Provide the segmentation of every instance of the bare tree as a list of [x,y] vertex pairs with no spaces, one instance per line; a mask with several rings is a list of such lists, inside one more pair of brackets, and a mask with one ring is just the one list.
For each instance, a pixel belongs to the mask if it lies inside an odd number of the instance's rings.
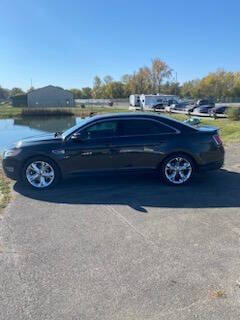
[[153,93],[159,93],[161,89],[161,87],[163,80],[170,78],[172,74],[172,70],[165,62],[158,58],[156,58],[152,60],[152,69],[151,67],[152,85],[153,89],[155,92]]
[[147,67],[142,67],[144,68],[140,68],[136,76],[138,91],[138,92],[146,94],[149,93],[151,93],[152,86],[151,83],[151,70]]

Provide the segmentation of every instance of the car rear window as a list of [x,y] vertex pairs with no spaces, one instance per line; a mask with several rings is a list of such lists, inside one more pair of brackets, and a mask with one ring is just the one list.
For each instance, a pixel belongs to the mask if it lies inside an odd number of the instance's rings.
[[157,122],[158,121],[146,120],[140,120],[134,119],[132,120],[126,120],[120,121],[119,127],[119,131],[120,135],[128,136],[143,135],[151,135],[169,133],[175,133],[176,131],[165,125]]

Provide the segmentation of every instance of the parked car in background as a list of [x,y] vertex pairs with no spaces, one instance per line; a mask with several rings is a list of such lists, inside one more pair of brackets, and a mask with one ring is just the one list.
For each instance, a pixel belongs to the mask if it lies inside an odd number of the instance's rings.
[[173,104],[169,107],[174,110],[180,110],[180,111],[184,110],[184,108],[189,104],[186,102],[181,102],[179,103]]
[[194,104],[190,104],[186,105],[183,109],[184,111],[188,113],[193,112],[195,108],[196,108],[198,107]]
[[205,99],[199,99],[193,104],[189,105],[185,107],[185,111],[189,112],[187,113],[193,112],[204,113],[208,113],[208,110],[213,108],[215,105],[215,103],[209,100]]
[[204,105],[194,108],[194,112],[197,113],[209,114],[208,113],[214,108],[210,105]]
[[157,105],[152,107],[152,110],[155,112],[161,111],[165,110],[165,106],[164,103],[161,103]]
[[178,103],[170,105],[172,106],[166,107],[165,106],[165,110],[168,112],[170,112],[174,110],[180,111],[184,111],[186,113],[191,113],[197,111],[195,112],[202,113],[208,113],[208,110],[213,108],[215,106],[214,102],[212,102],[206,99],[200,99],[194,103],[189,103],[189,101],[185,101]]
[[215,107],[215,103],[214,102],[207,99],[199,99],[195,104],[196,107],[205,106],[207,105],[213,107],[211,108]]
[[98,115],[84,119],[76,126],[62,133],[54,133],[21,140],[4,152],[3,157],[3,168],[8,177],[19,181],[34,189],[43,190],[55,185],[63,177],[73,177],[81,173],[94,172],[123,172],[147,170],[159,176],[167,183],[171,185],[183,185],[190,181],[194,173],[200,171],[218,169],[224,164],[224,150],[217,128],[208,126],[192,126],[163,116],[137,112],[139,113],[126,113]]
[[218,106],[216,107],[215,107],[209,110],[209,113],[212,115],[218,114],[222,114],[226,113],[226,112],[228,108],[228,106]]
[[175,99],[171,99],[167,101],[166,105],[169,106],[178,104],[181,102],[179,102]]

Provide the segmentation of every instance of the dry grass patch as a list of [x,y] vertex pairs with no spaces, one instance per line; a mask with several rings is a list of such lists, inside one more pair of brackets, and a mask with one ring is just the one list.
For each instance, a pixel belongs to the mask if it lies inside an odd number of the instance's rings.
[[227,298],[227,297],[226,293],[222,290],[221,289],[217,289],[211,292],[211,296],[213,299],[222,298]]
[[5,208],[8,203],[10,199],[10,181],[5,177],[1,168],[0,169],[0,210],[4,208]]

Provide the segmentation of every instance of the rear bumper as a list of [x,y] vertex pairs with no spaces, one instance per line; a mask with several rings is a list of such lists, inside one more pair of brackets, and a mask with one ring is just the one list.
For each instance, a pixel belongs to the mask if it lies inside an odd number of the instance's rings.
[[220,169],[224,164],[224,159],[220,160],[213,162],[198,166],[199,172],[202,172],[207,171]]

